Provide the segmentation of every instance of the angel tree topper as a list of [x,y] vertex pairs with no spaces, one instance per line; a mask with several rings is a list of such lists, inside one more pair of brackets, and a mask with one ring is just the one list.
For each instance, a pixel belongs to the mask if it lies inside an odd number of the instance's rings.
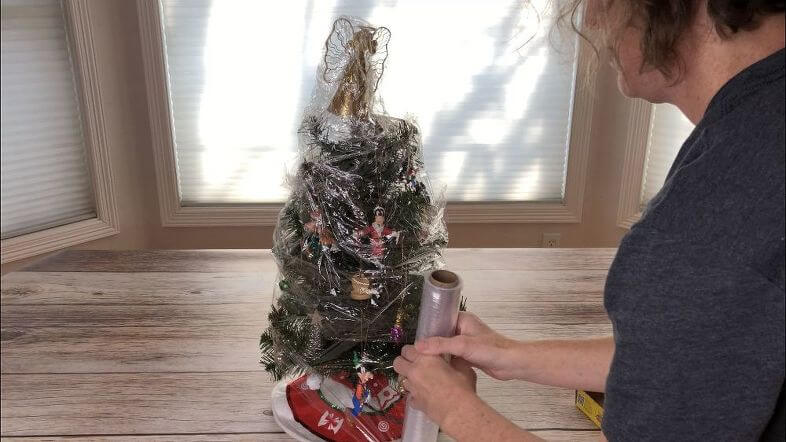
[[326,41],[323,78],[327,84],[333,82],[337,73],[343,74],[328,109],[333,114],[345,117],[365,118],[369,115],[374,93],[382,75],[387,54],[387,45],[390,38],[390,31],[385,27],[376,28],[365,26],[355,27],[348,19],[338,19],[334,23],[330,37]]

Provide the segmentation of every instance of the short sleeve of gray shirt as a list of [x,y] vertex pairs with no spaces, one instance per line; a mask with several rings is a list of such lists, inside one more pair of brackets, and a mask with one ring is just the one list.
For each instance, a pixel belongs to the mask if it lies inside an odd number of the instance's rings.
[[650,202],[643,216],[623,240],[608,276],[604,301],[613,325],[616,349],[607,381],[603,432],[610,441],[677,440],[681,441],[784,440],[783,414],[784,354],[784,193],[784,50],[780,50],[736,75],[713,98],[703,118],[682,147],[660,193]]

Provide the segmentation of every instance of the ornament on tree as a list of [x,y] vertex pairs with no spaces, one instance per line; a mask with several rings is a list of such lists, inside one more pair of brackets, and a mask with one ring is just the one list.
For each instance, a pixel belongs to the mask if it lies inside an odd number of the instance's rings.
[[393,326],[390,331],[390,337],[393,342],[397,343],[401,343],[404,337],[403,320],[404,316],[404,312],[401,308],[397,312],[395,322]]
[[306,238],[303,244],[302,249],[303,252],[309,260],[313,260],[320,253],[321,247],[320,249],[318,238],[314,236],[311,236]]
[[309,336],[303,354],[305,360],[310,361],[315,360],[319,355],[322,350],[322,341],[321,324],[322,318],[316,309],[309,315],[310,321],[310,327]]
[[[309,434],[340,441],[351,431],[378,440],[395,440],[400,437],[403,404],[393,386],[397,377],[391,366],[403,345],[412,343],[416,332],[407,319],[417,317],[424,272],[442,267],[441,249],[448,243],[441,202],[433,200],[424,169],[420,133],[414,122],[385,115],[375,92],[386,65],[390,32],[385,28],[376,28],[357,19],[338,18],[328,38],[315,89],[299,130],[298,167],[288,181],[291,192],[274,230],[273,251],[280,274],[279,289],[268,317],[269,328],[260,336],[261,361],[267,371],[287,385],[273,391],[279,395],[273,415],[289,434]],[[308,383],[305,375],[322,381]]]
[[315,235],[310,238],[313,241],[318,241],[324,251],[339,251],[334,237],[330,230],[325,225],[323,221],[322,212],[319,210],[315,210],[310,212],[311,219],[308,223],[304,224],[304,229]]
[[356,384],[355,391],[352,400],[353,406],[353,410],[352,412],[354,416],[358,416],[362,410],[364,405],[370,400],[370,390],[367,384],[374,377],[372,373],[367,371],[363,364],[363,360],[367,357],[364,353],[363,358],[359,359],[355,356],[355,367],[358,371],[357,376],[358,380]]
[[362,274],[360,273],[352,277],[351,282],[352,286],[352,290],[350,295],[352,299],[357,300],[368,300],[372,295],[372,290],[370,280]]
[[399,176],[400,186],[410,192],[417,194],[425,187],[418,179],[418,169],[409,165],[405,165],[402,169]]
[[386,241],[395,239],[397,245],[400,236],[400,232],[396,231],[385,225],[385,211],[382,207],[378,206],[374,208],[374,220],[371,225],[357,232],[356,236],[360,238],[365,237],[370,237],[371,253],[372,259],[378,260],[384,257],[386,249]]
[[407,189],[411,192],[418,192],[420,189],[420,184],[422,184],[417,181],[417,178],[416,171],[413,170],[408,174],[406,184]]

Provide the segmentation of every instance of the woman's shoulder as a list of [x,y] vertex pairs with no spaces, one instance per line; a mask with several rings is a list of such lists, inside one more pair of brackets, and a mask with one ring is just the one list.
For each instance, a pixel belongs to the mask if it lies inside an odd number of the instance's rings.
[[[647,212],[669,212],[669,219],[675,218],[673,212],[694,218],[702,214],[713,220],[727,220],[736,213],[747,218],[749,211],[765,208],[783,213],[784,201],[784,153],[786,149],[786,107],[784,77],[782,75],[745,93],[739,93],[711,105],[710,115],[699,123],[680,151],[661,192],[654,199]],[[660,230],[669,230],[665,225],[657,225]],[[678,225],[685,225],[684,220],[679,220]]]
[[684,235],[696,241],[717,245],[747,262],[759,261],[766,256],[783,255],[784,209],[784,196],[786,192],[784,166],[784,117],[783,84],[780,85],[780,101],[756,92],[762,100],[746,100],[760,104],[752,107],[742,106],[731,110],[721,118],[708,125],[700,125],[685,145],[661,191],[649,204],[638,226],[676,235]]

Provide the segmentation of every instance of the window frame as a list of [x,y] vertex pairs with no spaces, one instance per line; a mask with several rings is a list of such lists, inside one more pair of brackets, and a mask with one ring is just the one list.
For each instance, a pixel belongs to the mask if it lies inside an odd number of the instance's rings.
[[96,214],[94,218],[75,222],[2,240],[0,247],[0,260],[3,264],[105,237],[111,236],[119,233],[119,222],[107,134],[102,103],[103,92],[97,69],[98,65],[89,8],[89,0],[62,0],[62,4],[67,37],[71,54],[84,134],[88,171],[92,185]]
[[648,144],[652,121],[652,113],[654,105],[642,99],[634,99],[630,107],[624,158],[620,186],[620,193],[617,216],[617,226],[628,229],[641,218],[643,209],[641,203],[642,187],[647,154]]
[[[137,0],[137,7],[146,80],[152,142],[154,154],[161,225],[165,227],[232,226],[274,226],[284,203],[186,206],[181,204],[178,185],[176,156],[168,90],[163,32],[162,7],[160,0]],[[565,188],[563,201],[547,202],[448,202],[446,212],[447,221],[453,223],[581,223],[588,162],[596,70],[592,65],[593,52],[580,38],[577,44],[578,59],[575,71]]]

